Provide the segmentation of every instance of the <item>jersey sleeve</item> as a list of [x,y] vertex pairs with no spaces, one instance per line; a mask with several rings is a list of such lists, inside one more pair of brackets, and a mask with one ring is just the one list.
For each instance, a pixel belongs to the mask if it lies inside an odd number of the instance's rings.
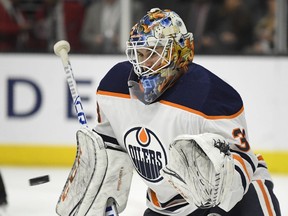
[[129,62],[125,61],[126,62],[121,62],[113,66],[102,79],[97,89],[96,95],[97,97],[97,123],[95,127],[94,126],[94,131],[98,133],[102,138],[106,145],[111,148],[115,148],[123,150],[115,136],[115,127],[113,128],[105,112],[109,111],[101,109],[108,106],[104,106],[103,103],[108,100],[101,100],[100,92],[108,92],[114,94],[114,93],[118,94],[129,95],[129,92],[127,82],[130,70],[131,70],[132,66]]
[[229,143],[232,156],[234,160],[235,168],[234,174],[233,183],[231,187],[231,191],[228,195],[227,199],[222,203],[220,205],[221,208],[228,211],[234,207],[242,198],[247,191],[255,173],[258,165],[258,160],[256,156],[251,149],[248,137],[244,110],[243,108],[238,112],[233,115],[229,116],[221,116],[209,119],[205,119],[204,127],[203,128],[203,132],[208,132],[215,133],[221,135],[226,138]]
[[208,88],[206,98],[201,108],[207,115],[204,118],[202,132],[203,133],[207,132],[219,134],[226,138],[226,139],[230,145],[231,154],[235,165],[233,184],[231,186],[231,191],[228,196],[224,203],[219,204],[221,208],[228,211],[235,206],[237,202],[239,202],[247,191],[258,167],[258,161],[257,157],[252,151],[250,146],[247,127],[243,102],[241,97],[237,91],[229,85],[215,76],[210,77],[211,84]]
[[93,129],[97,134],[101,136],[105,144],[108,148],[118,149],[122,149],[121,148],[114,134],[113,129],[110,124],[104,113],[99,105],[99,103],[97,103],[97,123],[95,127]]

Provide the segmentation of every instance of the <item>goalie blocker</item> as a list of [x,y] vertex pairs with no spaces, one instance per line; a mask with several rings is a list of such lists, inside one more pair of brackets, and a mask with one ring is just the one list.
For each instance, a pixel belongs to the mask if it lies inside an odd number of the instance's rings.
[[106,148],[105,144],[100,136],[86,127],[84,127],[76,132],[77,144],[77,156],[69,175],[56,207],[57,214],[61,216],[90,216],[94,215],[105,216],[105,211],[110,212],[106,209],[107,203],[115,203],[120,214],[126,208],[133,172],[133,168],[130,160],[126,153],[115,149]]

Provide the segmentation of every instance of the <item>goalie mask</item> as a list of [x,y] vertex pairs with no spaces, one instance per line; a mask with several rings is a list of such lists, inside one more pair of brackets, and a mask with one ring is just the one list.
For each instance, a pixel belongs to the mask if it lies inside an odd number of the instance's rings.
[[194,49],[193,34],[188,32],[183,21],[175,12],[168,10],[162,10],[158,8],[154,8],[149,11],[131,30],[129,39],[126,48],[126,53],[128,60],[132,63],[134,71],[131,72],[128,83],[130,94],[133,98],[137,98],[145,104],[149,104],[153,102],[169,87],[188,69],[188,64],[193,61],[194,53]]

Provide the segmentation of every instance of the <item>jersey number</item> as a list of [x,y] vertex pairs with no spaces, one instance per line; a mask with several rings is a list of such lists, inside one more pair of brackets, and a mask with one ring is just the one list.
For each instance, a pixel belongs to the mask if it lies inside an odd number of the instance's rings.
[[234,138],[239,138],[241,144],[236,144],[237,147],[241,150],[247,152],[245,151],[249,151],[250,147],[250,145],[246,138],[245,131],[244,129],[236,128],[238,129],[234,129],[232,133]]

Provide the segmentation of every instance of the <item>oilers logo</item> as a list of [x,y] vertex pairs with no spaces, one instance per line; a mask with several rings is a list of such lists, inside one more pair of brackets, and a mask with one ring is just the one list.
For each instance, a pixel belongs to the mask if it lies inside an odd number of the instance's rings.
[[150,182],[157,182],[163,179],[160,175],[159,171],[167,164],[167,158],[165,150],[162,144],[156,135],[150,130],[146,128],[136,127],[131,129],[125,134],[124,139],[124,143],[128,153],[130,156],[137,172],[145,179]]

